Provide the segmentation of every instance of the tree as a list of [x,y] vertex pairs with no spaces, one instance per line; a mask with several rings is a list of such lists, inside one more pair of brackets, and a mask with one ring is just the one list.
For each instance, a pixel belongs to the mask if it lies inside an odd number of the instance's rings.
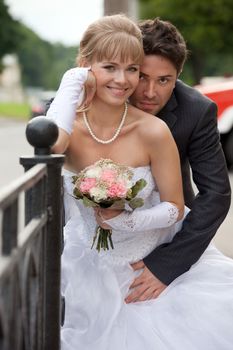
[[[233,4],[232,0],[197,0],[193,1],[181,0],[140,0],[140,12],[141,18],[153,18],[158,16],[162,19],[171,21],[181,32],[187,41],[187,45],[190,52],[189,62],[192,70],[195,82],[199,82],[200,78],[208,71],[210,59],[213,63],[212,56],[218,57],[215,68],[212,65],[212,70],[219,71],[217,66],[220,66],[225,60],[229,60],[229,56],[233,53],[233,38],[232,34],[233,30]],[[224,67],[221,67],[220,71],[223,71]]]
[[4,55],[10,53],[16,53],[18,56],[22,74],[23,85],[26,86],[40,87],[46,89],[57,89],[62,75],[67,69],[73,67],[75,64],[75,58],[77,54],[77,47],[67,47],[61,44],[52,44],[49,42],[40,38],[35,32],[20,22],[13,19],[8,12],[8,7],[5,5],[4,0],[0,0],[0,73],[1,71],[1,60]]
[[36,86],[43,87],[45,84],[45,77],[51,63],[52,66],[51,51],[50,44],[42,39],[35,33],[31,30],[22,24],[20,24],[19,29],[21,40],[16,51],[18,55],[21,67],[23,80],[23,84],[27,86]]
[[46,89],[57,89],[62,75],[67,69],[73,67],[75,63],[75,57],[77,53],[77,47],[67,47],[61,44],[53,44],[40,38],[36,33],[23,24],[20,24],[18,29],[21,39],[16,52],[18,56],[21,67],[23,81],[23,85],[26,86],[40,87]]
[[8,11],[8,7],[4,2],[4,0],[0,0],[0,53],[0,72],[2,68],[1,61],[2,58],[5,54],[14,52],[17,46],[17,44],[19,39],[18,30],[18,22],[13,19],[10,15]]

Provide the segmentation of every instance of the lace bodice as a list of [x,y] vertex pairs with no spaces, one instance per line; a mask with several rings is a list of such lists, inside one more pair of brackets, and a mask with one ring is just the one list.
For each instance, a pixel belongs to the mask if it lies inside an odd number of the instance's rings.
[[[138,261],[147,255],[157,246],[165,242],[169,242],[177,231],[180,224],[178,223],[166,228],[160,229],[155,229],[142,232],[130,232],[115,230],[113,230],[112,235],[114,246],[114,250],[104,251],[99,253],[102,257],[109,256],[117,262],[123,262],[127,261],[132,262]],[[65,239],[81,239],[86,242],[87,247],[92,245],[92,241],[96,226],[96,222],[92,208],[83,207],[82,201],[74,199],[72,196],[73,191],[72,174],[64,170],[64,197],[66,220],[69,224],[70,219],[77,221],[77,232],[73,232],[67,231]],[[140,216],[140,210],[150,208],[160,202],[159,194],[149,166],[144,166],[142,167],[133,168],[134,174],[133,180],[136,181],[141,178],[145,179],[147,183],[146,187],[141,191],[139,192],[138,196],[144,199],[144,203],[143,207],[135,209]]]

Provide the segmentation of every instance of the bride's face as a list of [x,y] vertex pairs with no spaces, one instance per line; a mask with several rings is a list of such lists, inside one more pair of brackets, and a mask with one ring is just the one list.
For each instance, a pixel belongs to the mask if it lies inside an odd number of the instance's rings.
[[91,64],[91,68],[96,78],[96,98],[103,100],[108,103],[112,104],[117,105],[124,103],[137,87],[139,80],[139,64],[137,64],[130,59],[126,62],[122,62],[117,56],[116,58],[109,60],[99,62],[95,62]]

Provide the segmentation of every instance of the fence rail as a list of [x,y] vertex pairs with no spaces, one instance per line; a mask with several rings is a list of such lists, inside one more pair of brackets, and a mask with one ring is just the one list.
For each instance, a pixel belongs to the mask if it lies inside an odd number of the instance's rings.
[[57,135],[57,126],[43,116],[29,122],[27,129],[27,139],[35,148],[35,155],[31,157],[21,157],[20,161],[26,171],[21,177],[0,191],[0,323],[0,350],[60,350],[60,321],[61,317],[60,306],[60,258],[62,247],[62,192],[61,169],[64,159],[62,155],[50,155],[50,147],[55,142]]

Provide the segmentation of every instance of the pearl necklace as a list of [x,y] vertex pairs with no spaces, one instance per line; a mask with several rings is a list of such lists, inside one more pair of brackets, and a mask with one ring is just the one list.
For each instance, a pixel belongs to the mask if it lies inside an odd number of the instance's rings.
[[86,113],[84,111],[83,114],[84,122],[90,134],[95,141],[102,144],[108,144],[114,141],[118,136],[122,128],[125,121],[126,115],[127,115],[128,107],[127,103],[125,103],[125,107],[120,124],[115,133],[111,139],[105,140],[100,139],[96,136],[92,130],[88,121]]

